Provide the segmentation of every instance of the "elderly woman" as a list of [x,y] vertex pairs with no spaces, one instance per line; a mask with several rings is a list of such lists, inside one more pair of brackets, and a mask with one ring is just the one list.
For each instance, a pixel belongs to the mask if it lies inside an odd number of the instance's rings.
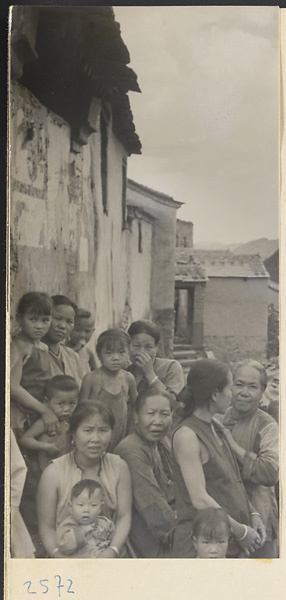
[[130,541],[137,558],[164,558],[171,557],[171,548],[172,536],[176,521],[174,509],[174,498],[171,463],[170,440],[166,436],[172,420],[172,411],[170,394],[165,390],[159,391],[153,385],[137,396],[135,408],[135,431],[120,442],[115,451],[122,458],[127,462],[131,473],[133,496],[132,522],[130,534]]
[[109,409],[99,402],[82,402],[76,409],[71,418],[70,429],[73,445],[73,451],[56,459],[44,470],[39,485],[37,498],[39,529],[43,544],[49,556],[53,558],[62,556],[56,546],[56,527],[69,516],[69,509],[70,493],[73,486],[82,479],[95,479],[101,483],[104,493],[102,514],[112,520],[115,526],[110,545],[107,549],[102,551],[101,558],[116,558],[124,554],[124,546],[129,532],[131,519],[131,485],[129,469],[124,461],[119,457],[107,452],[114,424],[114,418]]
[[158,358],[157,355],[160,339],[160,331],[157,325],[148,320],[140,320],[132,323],[128,330],[131,339],[130,352],[130,359],[132,363],[129,369],[135,377],[138,393],[152,385],[156,386],[158,392],[167,390],[171,394],[173,408],[176,408],[176,396],[185,385],[185,381],[183,371],[181,366],[176,360],[165,358]]

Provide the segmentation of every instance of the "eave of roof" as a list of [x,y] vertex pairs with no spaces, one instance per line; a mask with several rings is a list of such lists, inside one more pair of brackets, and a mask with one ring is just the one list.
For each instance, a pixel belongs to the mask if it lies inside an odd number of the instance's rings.
[[174,207],[174,208],[178,208],[184,204],[180,202],[176,201],[170,196],[152,189],[136,182],[134,180],[128,179],[127,182],[127,189],[138,191],[149,197],[159,203]]

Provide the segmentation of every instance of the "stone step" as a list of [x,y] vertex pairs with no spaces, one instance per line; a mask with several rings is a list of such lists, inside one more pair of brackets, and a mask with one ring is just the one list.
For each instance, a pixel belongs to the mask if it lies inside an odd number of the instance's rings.
[[189,359],[195,358],[198,354],[196,351],[192,350],[180,350],[174,349],[173,354],[174,358],[179,361],[184,358],[191,358]]

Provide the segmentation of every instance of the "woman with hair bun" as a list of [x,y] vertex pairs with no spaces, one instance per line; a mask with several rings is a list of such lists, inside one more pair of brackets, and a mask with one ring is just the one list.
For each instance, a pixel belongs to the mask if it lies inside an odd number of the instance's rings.
[[173,470],[178,520],[178,525],[175,531],[173,553],[175,558],[194,558],[196,553],[192,537],[192,524],[199,510],[212,507],[224,509],[229,516],[232,533],[227,556],[232,558],[248,556],[263,544],[265,539],[265,530],[261,520],[249,503],[235,458],[231,451],[224,434],[212,423],[212,418],[215,413],[225,413],[231,400],[232,376],[226,364],[210,359],[202,359],[193,364],[189,372],[186,387],[178,398],[185,403],[184,417],[173,433]]

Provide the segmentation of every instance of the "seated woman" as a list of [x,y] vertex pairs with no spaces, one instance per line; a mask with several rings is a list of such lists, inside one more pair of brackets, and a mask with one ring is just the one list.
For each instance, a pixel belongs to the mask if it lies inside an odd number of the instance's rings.
[[132,522],[130,534],[130,541],[137,558],[163,558],[171,557],[171,546],[172,534],[176,523],[171,463],[170,440],[165,437],[171,424],[172,412],[170,394],[165,390],[159,392],[153,385],[137,396],[135,408],[135,423],[136,431],[120,442],[115,451],[122,458],[126,461],[130,469],[132,481],[133,499]]
[[131,482],[129,470],[125,462],[119,457],[107,452],[114,424],[114,418],[110,410],[101,403],[81,402],[71,417],[70,430],[74,450],[67,454],[56,459],[44,470],[39,485],[37,498],[39,529],[43,544],[50,557],[63,557],[56,547],[56,529],[62,521],[69,516],[69,506],[71,490],[75,484],[82,479],[92,479],[97,480],[102,484],[104,505],[101,513],[114,522],[114,529],[110,543],[110,547],[102,551],[101,558],[115,558],[124,554],[124,546],[129,532],[131,520]]
[[132,363],[128,370],[134,375],[137,387],[138,393],[140,393],[151,385],[155,385],[158,392],[168,390],[172,397],[172,404],[174,409],[176,406],[176,396],[185,385],[185,380],[183,371],[181,366],[176,360],[165,358],[157,358],[158,347],[160,340],[160,330],[156,324],[147,320],[140,320],[132,323],[127,332],[131,336],[130,354],[130,359]]
[[250,504],[242,481],[237,463],[224,434],[212,424],[212,418],[215,413],[224,413],[230,404],[232,383],[232,376],[227,366],[217,360],[203,359],[193,364],[188,375],[186,388],[178,397],[185,402],[185,417],[175,430],[173,436],[174,476],[178,522],[174,537],[174,558],[194,558],[196,554],[192,536],[192,525],[198,511],[210,507],[222,507],[229,516],[232,533],[227,556],[232,558],[249,555],[265,543],[265,528],[256,510]]
[[54,307],[50,327],[43,340],[47,345],[49,349],[49,356],[51,373],[51,377],[63,374],[74,377],[80,388],[83,377],[85,373],[80,362],[79,355],[72,349],[62,344],[67,341],[74,326],[74,322],[77,312],[77,306],[68,298],[61,295],[52,296]]

